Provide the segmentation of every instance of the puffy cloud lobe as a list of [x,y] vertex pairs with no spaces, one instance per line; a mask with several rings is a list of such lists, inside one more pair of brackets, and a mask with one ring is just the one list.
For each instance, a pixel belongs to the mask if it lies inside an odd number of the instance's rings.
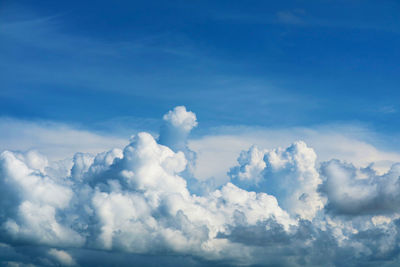
[[193,112],[187,111],[185,107],[183,106],[178,106],[174,108],[174,109],[163,116],[164,121],[165,121],[174,127],[179,128],[183,131],[188,132],[193,128],[197,126],[197,121],[196,116]]
[[321,173],[324,179],[323,185],[321,187],[321,192],[327,196],[328,202],[326,208],[331,212],[338,214],[354,215],[363,214],[389,214],[399,211],[400,197],[400,164],[394,164],[387,173],[378,176],[375,171],[369,167],[359,169],[350,164],[341,162],[337,160],[332,160],[321,165]]
[[229,174],[235,179],[237,179],[239,183],[245,183],[249,186],[252,185],[259,186],[260,181],[263,177],[263,172],[266,167],[266,164],[264,160],[264,156],[267,151],[259,150],[256,146],[252,146],[248,151],[242,151],[238,159],[239,166],[232,168]]
[[54,249],[50,249],[48,253],[48,254],[60,263],[61,265],[66,266],[72,266],[76,265],[76,264],[73,258],[66,252],[62,250]]
[[316,168],[316,153],[303,142],[296,142],[286,149],[260,150],[256,147],[252,147],[247,151],[242,152],[238,160],[239,166],[232,168],[229,173],[233,180],[246,188],[263,192],[267,192],[277,197],[280,205],[294,216],[299,216],[305,219],[312,219],[315,215],[323,206],[323,201],[316,190],[322,182]]
[[[21,264],[35,263],[46,266],[57,264],[68,265],[90,265],[89,257],[94,265],[103,264],[90,255],[98,255],[108,259],[101,251],[147,255],[189,255],[208,264],[220,261],[233,265],[249,265],[253,264],[290,266],[319,265],[362,265],[370,260],[397,262],[400,238],[398,206],[398,191],[399,165],[394,165],[388,173],[379,176],[371,168],[357,169],[353,166],[336,161],[325,162],[318,168],[314,151],[303,142],[297,142],[284,149],[265,150],[254,146],[240,154],[237,165],[228,172],[232,180],[218,188],[199,195],[191,192],[185,173],[190,162],[185,145],[188,132],[197,124],[194,114],[181,107],[177,107],[165,116],[166,123],[185,133],[182,150],[162,145],[162,130],[159,142],[149,133],[138,133],[124,149],[115,149],[95,155],[78,153],[69,161],[53,162],[36,152],[20,153],[5,151],[0,154],[0,242],[33,246],[40,245],[48,250],[35,253],[40,256],[20,256]],[[0,250],[0,256],[8,262],[18,262],[17,257],[11,256],[12,247],[5,245]]]
[[175,151],[180,150],[187,150],[186,145],[187,137],[189,133],[193,128],[197,126],[197,120],[196,116],[193,112],[189,111],[188,112],[184,106],[178,106],[163,116],[164,124],[161,129],[159,140],[160,144],[166,145]]
[[184,153],[187,163],[185,171],[180,174],[187,180],[188,186],[193,192],[200,193],[208,191],[210,183],[199,182],[194,176],[194,170],[196,163],[196,153],[189,149],[187,145],[187,139],[190,131],[198,125],[196,115],[192,112],[186,110],[186,107],[182,106],[177,106],[162,117],[164,122],[160,130],[160,134],[158,140],[160,144],[167,146],[175,152],[180,151]]
[[57,209],[63,210],[68,206],[73,194],[72,190],[66,185],[61,184],[50,177],[40,172],[40,170],[28,167],[25,161],[32,162],[32,153],[26,156],[5,151],[0,156],[0,161],[2,195],[1,198],[2,205],[0,206],[3,229],[14,239],[19,239],[42,244],[57,244],[74,245],[83,243],[83,238],[71,229],[59,223],[56,218],[56,213]]

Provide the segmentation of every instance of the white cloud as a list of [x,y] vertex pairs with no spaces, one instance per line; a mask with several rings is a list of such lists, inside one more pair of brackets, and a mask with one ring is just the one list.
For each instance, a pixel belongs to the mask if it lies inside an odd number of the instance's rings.
[[196,116],[193,112],[187,111],[185,107],[183,106],[178,106],[163,116],[163,120],[170,124],[174,127],[179,128],[186,132],[190,132],[193,128],[197,126],[197,121]]
[[[197,148],[199,161],[196,170],[214,167],[206,163],[231,152],[234,161],[226,168],[232,179],[201,194],[194,194],[188,185],[193,177],[186,172],[188,164],[197,157],[187,158],[189,149],[184,138],[183,151],[160,144],[151,134],[143,132],[135,135],[123,149],[116,148],[96,154],[76,153],[71,160],[54,162],[35,151],[21,152],[3,151],[0,158],[0,241],[6,244],[22,244],[47,248],[47,253],[40,252],[38,257],[21,257],[23,263],[34,261],[42,265],[51,265],[54,260],[63,265],[100,265],[93,257],[87,257],[93,250],[148,255],[190,256],[205,262],[222,262],[234,265],[279,265],[284,266],[361,264],[370,259],[397,262],[400,235],[398,201],[398,165],[394,165],[387,173],[377,174],[372,167],[362,169],[345,162],[318,160],[318,151],[301,141],[285,144],[294,134],[302,133],[322,150],[334,151],[334,155],[342,156],[354,149],[350,155],[361,155],[364,151],[364,158],[357,159],[359,164],[374,158],[397,157],[395,153],[378,152],[374,147],[352,137],[331,133],[326,130],[318,133],[302,129],[296,132],[266,131],[207,137],[193,141],[190,145]],[[216,176],[225,166],[216,166],[207,173]],[[352,147],[348,148],[326,142],[342,141]],[[182,108],[190,119],[192,127],[196,117]],[[246,146],[254,139],[258,140],[257,146]],[[0,246],[0,257],[2,249],[9,251],[12,246]],[[272,148],[272,143],[285,145],[280,148]],[[235,151],[243,145],[246,149],[240,153]],[[4,260],[18,262],[15,257]],[[205,161],[203,152],[211,157]],[[221,160],[229,163],[230,157]],[[172,117],[176,109],[168,114]],[[230,178],[225,173],[223,179]]]
[[184,106],[178,106],[163,116],[164,124],[161,129],[160,133],[159,142],[164,145],[168,146],[174,150],[185,150],[186,146],[187,138],[189,133],[193,128],[197,126],[197,120],[196,116],[193,112],[189,111],[188,112]]
[[327,196],[328,200],[327,210],[340,214],[393,214],[399,210],[400,196],[400,164],[394,164],[387,173],[378,176],[375,171],[370,168],[358,169],[351,164],[346,164],[337,160],[333,160],[328,162],[324,162],[321,167],[321,171],[324,181],[321,191]]
[[199,179],[204,180],[214,176],[221,183],[226,182],[228,178],[226,174],[232,166],[236,164],[237,155],[242,151],[247,149],[253,145],[263,148],[270,149],[278,147],[285,147],[298,140],[302,140],[306,142],[308,146],[314,149],[318,156],[317,162],[327,161],[331,159],[340,159],[354,164],[359,167],[365,167],[373,163],[375,169],[381,174],[387,171],[393,163],[400,162],[400,153],[382,150],[371,144],[369,140],[376,138],[373,132],[363,127],[343,125],[329,125],[310,128],[296,128],[274,129],[245,127],[237,128],[222,128],[216,129],[217,134],[212,134],[189,140],[189,146],[197,155],[196,167],[193,174]]
[[50,256],[51,256],[61,264],[64,266],[72,266],[76,265],[76,264],[73,258],[66,252],[62,250],[54,249],[50,249],[48,252]]
[[245,153],[242,152],[238,160],[239,166],[233,167],[229,173],[233,179],[240,185],[247,189],[265,192],[276,196],[281,206],[293,216],[299,216],[305,219],[312,220],[317,212],[323,207],[323,202],[317,190],[322,181],[316,167],[316,155],[313,149],[309,148],[304,142],[298,141],[285,149],[263,150],[259,150],[253,146]]

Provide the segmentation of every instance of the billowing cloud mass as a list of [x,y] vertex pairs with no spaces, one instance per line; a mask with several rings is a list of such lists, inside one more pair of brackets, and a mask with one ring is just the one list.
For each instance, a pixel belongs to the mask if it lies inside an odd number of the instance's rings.
[[140,265],[165,266],[243,265],[280,266],[361,266],[380,265],[395,266],[399,263],[400,217],[400,164],[394,164],[385,174],[379,174],[370,166],[362,169],[336,159],[320,163],[314,150],[301,140],[285,148],[265,149],[253,146],[238,155],[237,164],[226,171],[229,181],[219,187],[201,180],[201,185],[209,189],[201,191],[192,191],[196,154],[187,147],[188,134],[197,124],[196,115],[180,105],[167,113],[158,139],[145,132],[137,133],[123,149],[117,148],[95,155],[77,152],[71,160],[53,161],[35,151],[21,152],[3,151],[0,156],[0,264],[7,266],[22,266],[30,264],[41,266],[110,266],[130,266],[133,261]]

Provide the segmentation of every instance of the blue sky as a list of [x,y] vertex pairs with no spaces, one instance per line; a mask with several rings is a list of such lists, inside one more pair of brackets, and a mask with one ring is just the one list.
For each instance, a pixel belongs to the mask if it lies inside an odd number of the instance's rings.
[[121,1],[114,3],[108,1],[85,2],[77,1],[6,1],[0,5],[1,100],[0,115],[31,120],[42,119],[79,125],[96,130],[109,130],[108,124],[120,121],[135,127],[140,124],[144,128],[175,105],[184,105],[196,112],[202,127],[221,125],[244,125],[270,127],[305,126],[330,123],[361,123],[385,133],[398,133],[400,68],[398,63],[400,58],[400,23],[398,16],[400,5],[397,1],[248,1]]
[[21,1],[1,0],[0,5],[0,266],[130,266],[134,264],[148,266],[399,266],[400,258],[400,90],[400,2],[396,0],[378,1],[366,0],[200,1]]

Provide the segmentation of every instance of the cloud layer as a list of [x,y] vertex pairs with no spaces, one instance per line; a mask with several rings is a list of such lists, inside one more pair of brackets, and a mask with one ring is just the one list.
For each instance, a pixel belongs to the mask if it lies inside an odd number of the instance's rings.
[[[394,164],[385,174],[378,174],[372,167],[358,168],[350,163],[334,160],[319,163],[317,153],[304,142],[298,140],[286,148],[266,149],[253,146],[238,155],[237,164],[228,170],[229,181],[219,187],[208,181],[195,181],[193,169],[196,164],[196,154],[187,147],[187,135],[197,124],[196,115],[181,105],[167,113],[158,139],[145,132],[137,133],[123,149],[116,148],[96,155],[78,153],[70,160],[54,161],[34,151],[22,152],[3,151],[0,156],[0,256],[2,265],[34,264],[41,266],[85,266],[107,264],[129,265],[133,258],[145,265],[161,266],[183,264],[190,266],[212,265],[323,266],[397,265],[399,259],[399,243],[400,165]],[[194,192],[191,186],[194,182],[208,190]]]

